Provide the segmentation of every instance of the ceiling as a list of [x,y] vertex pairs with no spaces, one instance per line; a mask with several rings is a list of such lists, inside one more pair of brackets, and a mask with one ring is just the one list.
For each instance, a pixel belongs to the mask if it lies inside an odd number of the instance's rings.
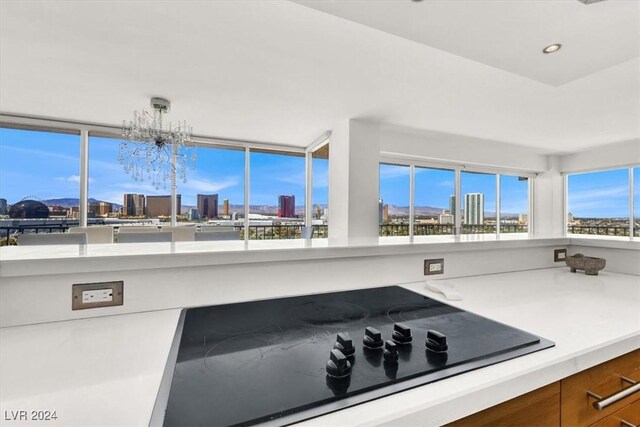
[[[422,2],[389,0],[359,1],[329,0],[296,0],[301,4],[361,24],[484,64],[554,86],[559,86],[638,57],[640,53],[640,7],[637,0],[607,1],[587,6],[575,0],[544,0],[530,1],[426,0]],[[555,43],[562,43],[562,50],[555,55],[542,55],[542,48]]]
[[[640,138],[640,2],[611,0],[587,6],[575,0],[503,1],[424,1],[420,3],[400,0],[290,2],[285,0],[193,1],[0,1],[0,112],[50,117],[117,125],[148,104],[150,96],[163,96],[173,101],[169,119],[187,119],[199,135],[306,146],[341,119],[360,118],[401,126],[477,137],[532,147],[544,153],[573,152],[598,145]],[[542,46],[554,42],[564,43],[563,49],[554,55],[542,55]]]

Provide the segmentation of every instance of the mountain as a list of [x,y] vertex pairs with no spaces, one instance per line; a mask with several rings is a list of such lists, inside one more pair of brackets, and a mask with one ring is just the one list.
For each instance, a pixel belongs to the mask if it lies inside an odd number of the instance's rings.
[[[41,200],[42,203],[48,206],[52,206],[73,207],[79,205],[79,198],[60,198],[58,199],[53,199]],[[93,198],[89,198],[88,200],[90,204],[91,203],[104,202]],[[122,205],[114,203],[113,204],[114,209],[121,209]]]
[[[444,208],[440,208],[428,206],[415,206],[415,216],[418,217],[423,216],[432,217],[436,217],[442,213],[443,209]],[[402,216],[409,217],[409,206],[403,206],[389,205],[389,215],[394,216]],[[518,218],[519,214],[515,213],[508,213],[504,212],[500,215],[503,219],[510,218]],[[485,218],[495,218],[496,216],[495,212],[491,211],[485,211]]]
[[[415,216],[431,216],[429,217],[437,216],[441,214],[444,208],[440,208],[428,206],[415,206],[414,210]],[[409,206],[399,206],[389,204],[389,215],[394,216],[409,216]]]

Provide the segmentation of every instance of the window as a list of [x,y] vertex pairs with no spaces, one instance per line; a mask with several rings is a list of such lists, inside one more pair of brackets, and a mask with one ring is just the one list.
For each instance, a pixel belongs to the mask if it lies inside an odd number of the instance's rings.
[[279,239],[300,238],[304,221],[305,195],[305,158],[303,154],[264,151],[251,149],[250,158],[250,182],[249,239]]
[[409,236],[410,194],[410,168],[405,166],[381,163],[379,171],[379,204],[378,208],[379,228],[379,236]]
[[572,234],[586,234],[616,236],[629,236],[629,169],[612,170],[568,175],[567,180],[567,233]]
[[69,226],[77,226],[79,213],[80,169],[79,153],[80,147],[80,139],[78,134],[0,128],[0,216],[6,216],[17,219],[43,219],[48,226],[58,225],[61,230]]
[[206,223],[217,226],[227,226],[239,229],[244,226],[244,187],[245,165],[245,148],[224,148],[199,145],[197,149],[197,157],[195,170],[189,171],[186,183],[178,182],[178,192],[181,196],[181,221],[188,223]]
[[457,204],[460,209],[462,221],[461,222],[462,234],[479,234],[496,233],[496,175],[492,174],[462,171],[461,174],[461,200]]
[[455,204],[455,171],[451,170],[417,167],[413,170],[415,175],[414,182],[415,190],[414,201],[414,235],[441,235],[454,234],[456,209]]
[[329,187],[328,183],[329,165],[329,144],[326,144],[312,153],[312,204],[311,221],[313,229],[313,237],[319,237],[323,238],[328,237],[328,211]]
[[500,233],[528,233],[528,223],[529,189],[527,177],[504,175],[500,175]]
[[[88,205],[88,223],[93,218],[120,218],[142,224],[165,222],[169,222],[171,217],[171,183],[169,179],[160,183],[159,189],[153,185],[146,173],[142,173],[139,179],[135,180],[130,173],[125,173],[122,166],[118,161],[119,147],[122,140],[114,138],[90,136],[89,141],[88,184],[89,195]],[[180,216],[181,196],[178,192],[177,200],[178,214]]]

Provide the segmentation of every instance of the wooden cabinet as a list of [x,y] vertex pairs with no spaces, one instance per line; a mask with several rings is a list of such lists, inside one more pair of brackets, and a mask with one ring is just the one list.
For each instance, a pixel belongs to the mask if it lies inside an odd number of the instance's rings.
[[620,427],[632,425],[636,426],[640,425],[640,398],[638,400],[595,423],[590,427]]
[[560,425],[560,382],[551,384],[472,415],[447,425],[449,427],[477,426],[496,427],[518,426],[527,427],[533,426],[540,427],[556,427]]
[[561,381],[562,392],[561,405],[561,422],[563,426],[590,426],[605,417],[640,399],[640,392],[635,393],[615,403],[600,411],[594,408],[592,404],[598,400],[588,395],[589,391],[598,395],[606,397],[614,394],[631,385],[622,381],[622,376],[640,382],[640,349],[576,374]]
[[623,420],[629,426],[640,426],[640,392],[636,392],[601,410],[594,408],[593,404],[597,399],[588,395],[588,391],[603,397],[608,397],[631,385],[621,380],[623,377],[640,382],[640,349],[639,349],[566,378],[562,380],[464,418],[447,425],[448,427],[477,426],[527,426],[545,427],[550,426],[575,427],[624,427]]

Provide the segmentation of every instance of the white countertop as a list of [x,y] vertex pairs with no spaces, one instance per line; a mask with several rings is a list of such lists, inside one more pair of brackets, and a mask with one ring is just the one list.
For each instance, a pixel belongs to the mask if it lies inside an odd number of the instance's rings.
[[640,240],[627,238],[603,239],[597,238],[544,236],[532,237],[521,234],[503,234],[498,237],[492,234],[427,236],[415,236],[412,243],[408,237],[382,237],[369,244],[349,245],[324,239],[295,239],[235,241],[110,244],[27,246],[0,247],[0,277],[8,277],[76,273],[91,273],[99,271],[118,271],[156,269],[160,266],[165,268],[239,264],[246,263],[325,259],[385,255],[397,255],[456,252],[497,249],[512,249],[528,247],[580,245],[633,250],[640,250]]
[[[307,426],[344,425],[439,425],[478,411],[600,363],[640,347],[640,277],[604,272],[597,276],[570,273],[565,267],[446,280],[463,295],[464,299],[450,304],[520,328],[556,342],[555,347],[323,416],[304,422]],[[33,421],[33,425],[146,425],[151,414],[180,310],[159,311],[0,329],[0,423],[9,426],[25,426],[31,422],[4,420],[6,411],[56,410],[57,421]],[[413,283],[405,287],[437,299],[443,298],[425,289],[423,283]]]

